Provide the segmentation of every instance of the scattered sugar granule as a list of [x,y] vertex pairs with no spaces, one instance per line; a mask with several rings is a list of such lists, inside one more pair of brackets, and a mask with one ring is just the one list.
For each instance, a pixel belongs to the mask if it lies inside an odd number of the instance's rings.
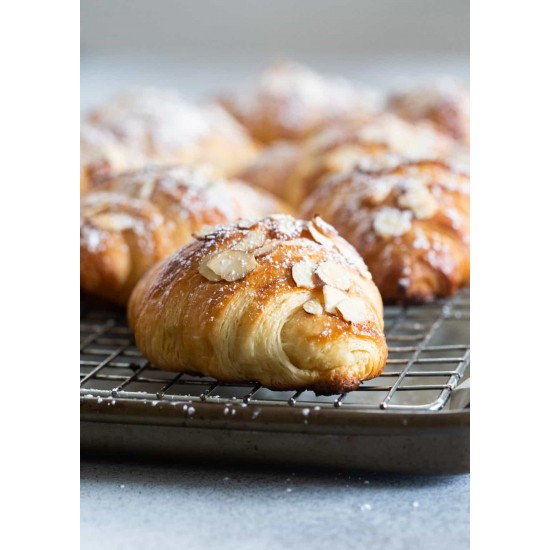
[[361,511],[368,511],[372,510],[372,506],[368,503],[366,503],[360,506]]

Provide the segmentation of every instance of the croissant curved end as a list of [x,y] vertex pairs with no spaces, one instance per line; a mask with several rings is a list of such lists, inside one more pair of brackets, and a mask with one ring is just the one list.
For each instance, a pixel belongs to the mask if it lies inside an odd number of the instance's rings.
[[340,237],[334,229],[318,217],[309,222],[297,220],[287,215],[276,215],[259,220],[245,221],[214,229],[166,259],[144,276],[133,291],[129,304],[129,317],[139,349],[156,366],[167,370],[196,372],[223,381],[256,381],[271,389],[282,390],[311,388],[318,393],[334,393],[354,389],[364,380],[379,375],[387,360],[387,347],[383,331],[382,300],[365,264],[349,244]]

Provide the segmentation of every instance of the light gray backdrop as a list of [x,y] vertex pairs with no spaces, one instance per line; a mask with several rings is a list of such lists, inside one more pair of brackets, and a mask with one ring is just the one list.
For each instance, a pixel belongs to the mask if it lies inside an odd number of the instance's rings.
[[279,58],[293,58],[312,65],[320,70],[341,74],[362,82],[385,87],[400,81],[415,80],[447,73],[467,80],[469,49],[469,2],[464,0],[100,0],[81,0],[82,82],[82,108],[97,103],[120,87],[147,84],[178,87],[189,97],[193,98],[231,84],[254,72],[268,61]]

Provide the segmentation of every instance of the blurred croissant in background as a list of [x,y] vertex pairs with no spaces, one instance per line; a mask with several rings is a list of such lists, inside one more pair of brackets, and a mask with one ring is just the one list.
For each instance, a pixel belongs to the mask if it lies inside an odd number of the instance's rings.
[[83,197],[81,205],[81,237],[80,241],[81,265],[81,287],[86,291],[120,304],[125,304],[134,286],[142,275],[157,262],[192,239],[192,234],[205,225],[231,222],[241,217],[260,216],[276,212],[289,212],[288,207],[270,195],[236,180],[226,180],[214,177],[207,168],[167,167],[151,167],[139,171],[126,173],[103,180],[94,190]]

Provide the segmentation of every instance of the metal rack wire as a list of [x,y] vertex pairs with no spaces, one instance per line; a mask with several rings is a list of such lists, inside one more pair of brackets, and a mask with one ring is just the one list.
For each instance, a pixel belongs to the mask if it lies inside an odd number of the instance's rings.
[[415,411],[438,411],[447,407],[452,393],[469,368],[469,289],[464,289],[453,298],[420,306],[389,306],[385,308],[386,336],[389,348],[389,356],[386,368],[380,377],[362,383],[358,390],[329,397],[318,397],[311,391],[285,392],[273,392],[254,382],[234,384],[222,383],[209,378],[165,372],[154,368],[140,353],[135,344],[123,311],[83,309],[80,330],[81,397],[95,397],[98,401],[117,398],[153,401],[153,405],[159,402],[215,402],[231,406],[237,404],[263,404],[321,409],[328,407],[351,408],[356,410]]

